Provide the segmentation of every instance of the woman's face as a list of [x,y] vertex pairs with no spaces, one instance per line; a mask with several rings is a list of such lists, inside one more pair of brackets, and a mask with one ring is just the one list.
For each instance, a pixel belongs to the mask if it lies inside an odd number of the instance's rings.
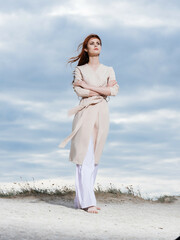
[[88,42],[87,47],[88,48],[84,50],[87,51],[89,56],[96,56],[100,54],[101,49],[100,40],[97,38],[91,38]]

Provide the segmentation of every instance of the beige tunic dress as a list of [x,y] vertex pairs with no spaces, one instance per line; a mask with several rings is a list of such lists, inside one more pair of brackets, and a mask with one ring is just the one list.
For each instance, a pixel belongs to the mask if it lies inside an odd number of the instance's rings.
[[[71,139],[71,144],[69,156],[69,161],[73,162],[73,163],[82,165],[84,159],[87,151],[90,138],[93,133],[94,128],[96,125],[97,132],[97,136],[94,155],[95,157],[95,164],[98,164],[105,144],[109,129],[109,108],[107,98],[107,96],[93,96],[89,97],[90,90],[83,88],[79,86],[73,86],[73,88],[76,93],[81,99],[79,105],[68,111],[68,116],[75,114],[72,124],[72,130],[71,134],[62,141],[58,146],[60,148],[64,148]],[[86,64],[76,67],[74,73],[74,80],[75,82],[79,80],[84,81],[88,84],[92,86],[105,87],[110,80],[116,80],[115,73],[112,67],[100,64],[95,71],[90,65],[86,63]],[[116,84],[112,87],[110,87],[111,96],[116,96],[119,90],[119,86],[120,85]]]

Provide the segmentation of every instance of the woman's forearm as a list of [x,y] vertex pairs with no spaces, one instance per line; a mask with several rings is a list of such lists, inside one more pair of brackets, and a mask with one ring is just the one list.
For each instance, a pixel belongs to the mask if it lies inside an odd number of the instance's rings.
[[89,94],[90,98],[92,96],[100,96],[104,95],[92,90],[87,89],[85,90],[89,90]]
[[91,94],[91,95],[93,94],[94,96],[95,92],[98,94],[105,96],[111,96],[112,92],[112,90],[117,84],[116,80],[112,80],[110,84],[109,81],[107,85],[102,87],[101,85],[100,87],[92,86],[90,85],[85,82],[79,80],[72,85],[77,86],[79,86],[84,89],[89,90],[89,94],[91,90],[92,91]]
[[96,92],[102,95],[109,96],[110,96],[111,93],[110,88],[111,87],[99,87],[87,85],[86,89],[88,89]]

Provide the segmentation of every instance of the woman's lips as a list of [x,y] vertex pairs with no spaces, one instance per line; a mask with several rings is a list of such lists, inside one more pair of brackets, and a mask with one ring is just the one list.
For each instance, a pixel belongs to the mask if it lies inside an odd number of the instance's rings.
[[98,50],[98,48],[93,49],[96,50]]

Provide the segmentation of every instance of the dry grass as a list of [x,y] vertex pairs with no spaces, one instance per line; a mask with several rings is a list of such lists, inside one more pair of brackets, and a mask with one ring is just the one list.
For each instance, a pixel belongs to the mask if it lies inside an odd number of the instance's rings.
[[171,203],[175,201],[176,200],[177,200],[175,196],[165,195],[158,197],[155,201],[155,202],[166,203]]
[[[140,191],[138,190],[135,192],[132,185],[127,186],[125,192],[122,192],[122,190],[115,187],[110,182],[110,186],[103,190],[100,184],[97,184],[97,188],[94,189],[95,193],[96,196],[99,201],[108,202],[112,202],[133,201],[131,200],[138,201],[145,201],[161,203],[171,203],[175,201],[177,197],[173,196],[170,196],[166,195],[156,198],[156,200],[149,198],[144,199],[141,195]],[[51,189],[46,188],[44,189],[35,186],[35,182],[33,188],[27,181],[25,184],[21,185],[22,184],[18,182],[16,183],[16,182],[12,184],[17,184],[20,188],[18,192],[13,186],[8,192],[4,192],[0,187],[0,197],[3,198],[25,197],[31,196],[38,197],[47,197],[49,196],[60,197],[63,199],[69,200],[73,200],[75,196],[75,191],[71,188],[66,186],[60,187],[59,186],[55,189]],[[52,188],[53,188],[55,184],[52,184]],[[43,185],[43,181],[41,184]]]

